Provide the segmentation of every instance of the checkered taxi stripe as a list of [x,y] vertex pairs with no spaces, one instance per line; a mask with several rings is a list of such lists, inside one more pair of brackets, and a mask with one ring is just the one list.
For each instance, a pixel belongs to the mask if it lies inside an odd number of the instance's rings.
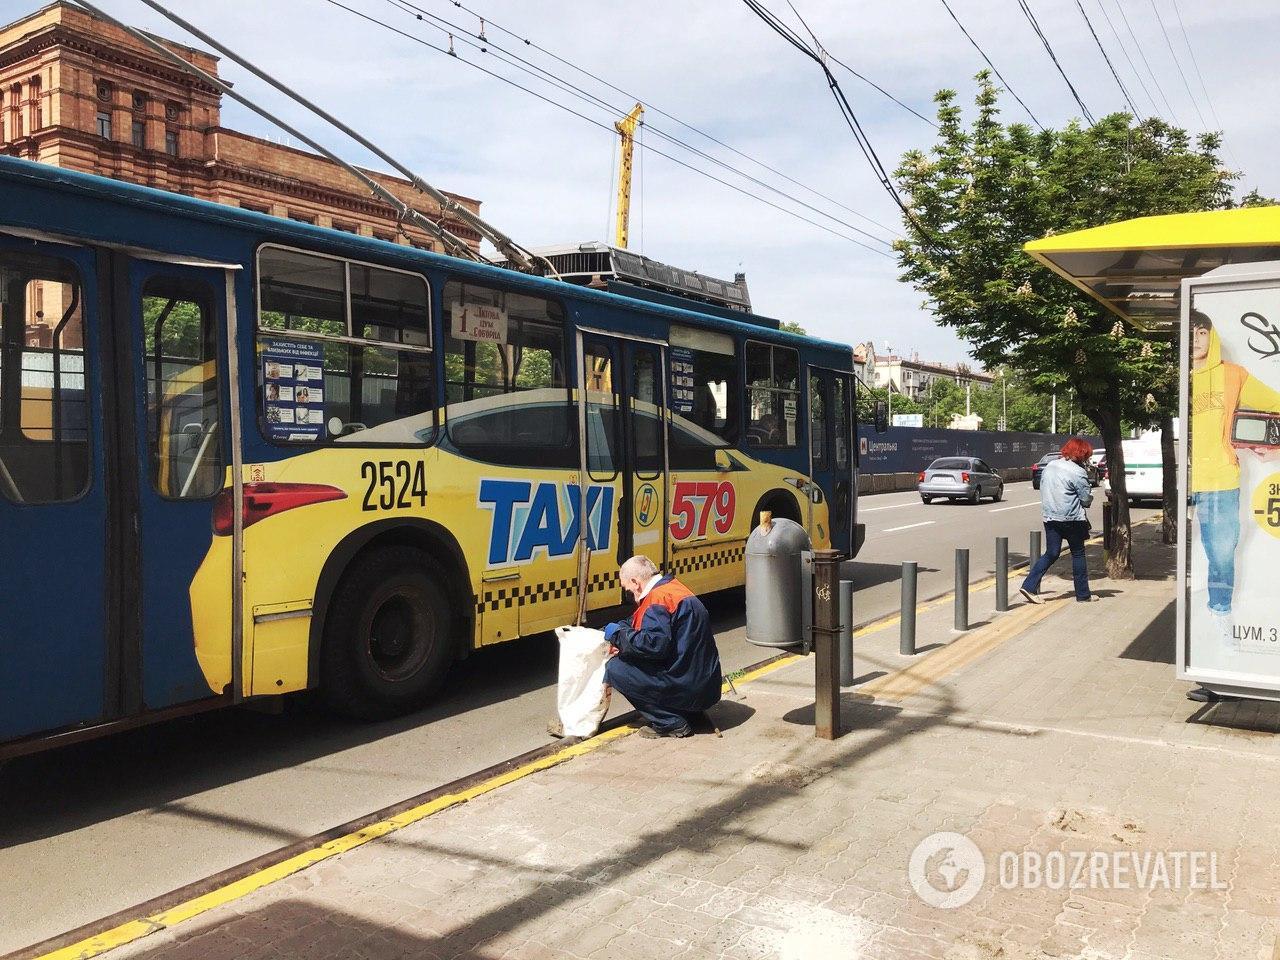
[[744,561],[745,543],[719,549],[703,551],[677,558],[670,566],[670,573],[678,577],[688,573],[717,568]]
[[[534,584],[516,585],[489,590],[474,597],[476,613],[481,614],[486,610],[492,611],[557,599],[576,596],[575,580],[570,578]],[[692,552],[676,559],[666,571],[676,577],[691,573],[718,568],[744,561],[745,544]],[[588,594],[620,589],[617,571],[592,573],[588,583]]]
[[[516,585],[491,590],[474,597],[477,614],[490,611],[563,598],[577,596],[576,581],[571,578],[534,584]],[[591,574],[588,584],[588,593],[592,594],[600,591],[620,588],[617,571]]]

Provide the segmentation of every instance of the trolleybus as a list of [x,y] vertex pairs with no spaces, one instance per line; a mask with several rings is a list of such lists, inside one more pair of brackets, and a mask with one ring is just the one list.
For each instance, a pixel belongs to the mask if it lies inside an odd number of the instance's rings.
[[620,559],[641,552],[700,592],[742,585],[744,540],[762,508],[806,525],[816,546],[855,552],[858,542],[852,364],[850,347],[783,332],[754,317],[631,298],[26,161],[0,157],[0,751],[15,753],[187,712],[315,688],[334,709],[376,718],[413,710],[442,686],[450,662],[476,648],[547,630],[623,600],[616,573]]

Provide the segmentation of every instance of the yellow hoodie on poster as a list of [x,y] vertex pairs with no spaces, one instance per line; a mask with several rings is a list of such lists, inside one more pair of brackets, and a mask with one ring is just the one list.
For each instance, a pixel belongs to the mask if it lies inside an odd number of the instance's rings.
[[1191,431],[1191,492],[1196,493],[1236,489],[1240,484],[1240,469],[1237,454],[1230,441],[1235,412],[1242,407],[1267,412],[1280,412],[1280,394],[1254,378],[1240,365],[1223,361],[1218,333],[1211,330],[1207,357],[1202,367],[1192,369],[1190,407]]

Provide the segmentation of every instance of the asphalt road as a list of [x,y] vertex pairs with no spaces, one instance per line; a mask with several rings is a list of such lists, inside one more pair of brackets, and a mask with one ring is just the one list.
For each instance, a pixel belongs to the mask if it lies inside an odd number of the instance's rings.
[[[239,710],[190,718],[12,762],[0,769],[0,954],[41,941],[545,744],[545,722],[554,713],[555,639],[541,636],[483,651],[457,666],[444,699],[422,714],[387,723],[360,725],[325,716],[301,701],[289,702],[282,716]],[[844,570],[856,582],[855,619],[859,624],[897,610],[901,561],[917,560],[921,601],[952,588],[954,547],[969,547],[971,580],[982,580],[994,572],[995,536],[1009,536],[1011,562],[1025,561],[1029,531],[1038,527],[1037,495],[1024,483],[1009,485],[1004,503],[979,505],[923,504],[914,493],[867,496],[860,507],[869,535],[861,556]],[[742,628],[742,592],[732,591],[709,599],[726,672],[759,661],[773,652],[746,644]]]

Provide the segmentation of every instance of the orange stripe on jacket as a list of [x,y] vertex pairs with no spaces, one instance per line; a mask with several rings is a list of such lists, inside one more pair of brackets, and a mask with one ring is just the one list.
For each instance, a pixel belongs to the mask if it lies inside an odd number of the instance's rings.
[[633,614],[632,623],[632,629],[640,632],[645,613],[650,605],[657,603],[667,609],[672,615],[681,601],[694,595],[688,588],[675,578],[665,583],[658,583],[641,601]]

